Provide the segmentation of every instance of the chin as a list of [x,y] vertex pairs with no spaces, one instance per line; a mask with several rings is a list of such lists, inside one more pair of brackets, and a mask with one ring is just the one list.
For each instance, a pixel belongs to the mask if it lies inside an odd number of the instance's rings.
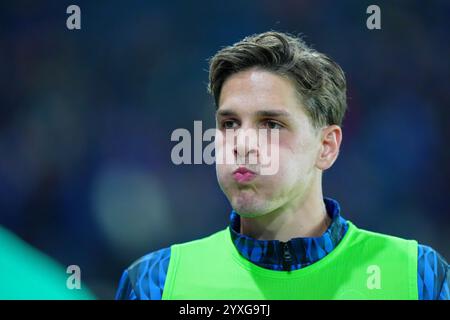
[[235,210],[239,215],[240,216],[244,218],[257,218],[264,215],[264,213],[256,213],[251,211],[247,212],[242,212]]
[[233,209],[241,216],[250,218],[262,216],[262,215],[266,214],[267,210],[266,205],[262,204],[260,200],[256,199],[244,199],[240,197],[231,201]]

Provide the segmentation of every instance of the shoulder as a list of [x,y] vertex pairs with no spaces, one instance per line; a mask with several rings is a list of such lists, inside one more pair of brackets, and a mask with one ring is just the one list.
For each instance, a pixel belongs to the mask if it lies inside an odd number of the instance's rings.
[[449,266],[447,262],[437,251],[430,247],[425,245],[419,244],[418,247],[418,279],[419,295],[422,300],[446,300],[450,299],[449,288],[450,281]]
[[174,250],[180,248],[184,250],[209,247],[215,247],[218,242],[223,242],[224,237],[228,235],[229,234],[229,230],[230,229],[227,228],[220,230],[208,235],[186,242],[175,244],[172,247]]
[[367,230],[359,228],[354,225],[350,222],[351,229],[353,229],[353,241],[357,243],[361,242],[370,245],[378,250],[387,249],[393,252],[402,252],[409,255],[415,259],[417,252],[417,247],[418,245],[416,240],[405,239],[403,238],[391,235]]
[[193,259],[194,255],[198,248],[210,247],[222,239],[223,233],[228,231],[226,228],[202,238],[182,243],[178,243],[171,246],[154,251],[140,258],[131,264],[123,273],[119,283],[118,289],[116,293],[115,299],[120,300],[158,300],[162,299],[163,292],[167,275],[170,260],[175,251],[181,248]]
[[[418,244],[416,240],[408,240],[392,236],[360,229],[358,229],[358,234],[370,237],[360,237],[366,240],[377,242],[377,247],[380,248],[380,245],[391,249],[396,248],[394,251],[396,255],[401,254],[407,254],[412,258],[417,260],[417,276],[418,294],[420,300],[450,300],[450,295],[449,291],[450,283],[450,272],[448,263],[437,251],[430,247],[422,244]],[[414,257],[410,255],[414,252]]]
[[166,247],[150,253],[140,258],[131,264],[123,273],[120,281],[118,290],[116,295],[116,299],[123,300],[143,299],[154,300],[161,300],[171,254],[171,247]]

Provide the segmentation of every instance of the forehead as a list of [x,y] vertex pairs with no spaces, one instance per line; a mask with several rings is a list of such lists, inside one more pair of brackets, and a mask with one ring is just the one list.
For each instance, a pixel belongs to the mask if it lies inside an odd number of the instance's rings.
[[259,111],[268,109],[272,110],[275,109],[296,113],[303,111],[293,84],[289,79],[268,71],[254,68],[231,75],[225,82],[222,87],[219,103],[219,109],[230,109],[240,113],[253,113]]

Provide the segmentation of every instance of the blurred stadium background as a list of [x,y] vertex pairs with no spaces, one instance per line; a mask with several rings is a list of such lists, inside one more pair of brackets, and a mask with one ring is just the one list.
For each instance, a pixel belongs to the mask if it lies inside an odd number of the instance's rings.
[[[340,201],[344,216],[364,228],[417,240],[433,247],[448,259],[450,255],[450,219],[448,207],[449,165],[450,56],[450,1],[273,1],[267,0],[237,1],[134,1],[3,1],[0,8],[0,224],[64,265],[75,264],[81,266],[83,283],[100,298],[112,299],[122,271],[135,259],[155,249],[206,235],[226,226],[230,209],[216,182],[214,167],[205,165],[175,166],[170,159],[172,131],[177,128],[193,129],[193,120],[203,120],[203,128],[214,126],[214,106],[206,91],[208,58],[221,47],[237,41],[247,35],[272,29],[303,34],[306,42],[332,57],[343,67],[348,79],[349,110],[344,125],[344,139],[340,158],[324,177],[324,193]],[[366,9],[371,3],[381,6],[382,30],[372,32],[366,28]],[[82,30],[70,32],[66,27],[66,7],[74,3],[81,7]]]

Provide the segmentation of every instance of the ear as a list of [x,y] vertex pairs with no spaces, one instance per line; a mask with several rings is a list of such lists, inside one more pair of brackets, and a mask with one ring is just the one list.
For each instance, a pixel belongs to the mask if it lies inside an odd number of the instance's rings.
[[325,170],[331,167],[337,158],[339,152],[340,146],[342,139],[342,131],[340,127],[336,125],[332,125],[326,127],[322,129],[321,138],[321,145],[316,163],[316,166],[318,169]]

